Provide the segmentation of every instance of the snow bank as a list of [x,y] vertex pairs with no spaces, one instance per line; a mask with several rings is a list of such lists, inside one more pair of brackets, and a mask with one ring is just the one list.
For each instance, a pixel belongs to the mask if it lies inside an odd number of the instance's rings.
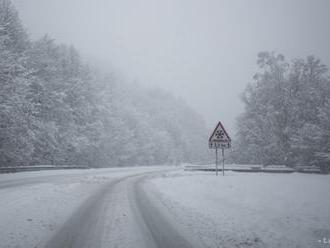
[[308,175],[295,173],[291,174],[283,174],[243,173],[227,172],[225,177],[220,176],[216,177],[213,173],[197,172],[184,172],[180,173],[170,173],[165,177],[153,179],[150,183],[155,192],[161,196],[163,202],[186,230],[192,235],[203,243],[205,247],[320,247],[319,241],[324,238],[330,238],[330,176],[320,175]]

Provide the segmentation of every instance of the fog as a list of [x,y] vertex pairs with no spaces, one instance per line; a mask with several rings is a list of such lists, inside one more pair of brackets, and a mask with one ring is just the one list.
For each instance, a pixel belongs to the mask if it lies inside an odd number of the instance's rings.
[[107,247],[146,248],[167,247],[174,248],[197,247],[298,247],[302,248],[325,247],[330,241],[330,183],[330,0],[58,0],[0,0],[0,247],[33,247],[60,248]]
[[13,0],[15,5],[25,26],[32,38],[36,39],[47,33],[57,41],[73,45],[90,61],[109,71],[115,70],[128,80],[137,81],[148,86],[164,88],[182,98],[202,115],[210,129],[220,119],[231,133],[234,129],[235,118],[244,109],[239,97],[257,69],[256,64],[257,53],[264,50],[280,52],[289,58],[302,57],[312,54],[321,58],[325,64],[330,65],[329,46],[330,42],[329,15],[330,1],[324,0],[290,0],[267,1],[263,0],[244,1],[188,0],[172,0],[163,1],[147,0],[123,0],[119,1],[107,0],[56,0]]

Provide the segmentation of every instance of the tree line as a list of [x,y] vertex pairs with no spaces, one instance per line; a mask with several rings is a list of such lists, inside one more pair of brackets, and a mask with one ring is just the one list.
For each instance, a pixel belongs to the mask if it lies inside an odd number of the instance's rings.
[[238,119],[237,126],[238,130],[233,153],[234,160],[238,163],[255,163],[267,165],[272,164],[283,164],[291,166],[300,165],[317,165],[325,170],[330,168],[330,80],[327,67],[318,59],[313,56],[309,56],[305,59],[298,59],[288,62],[283,55],[269,52],[261,52],[258,57],[259,72],[255,74],[253,82],[249,84],[241,96],[245,109]]
[[160,164],[169,164],[185,162],[199,162],[208,158],[206,147],[207,133],[203,119],[181,100],[160,89],[146,89],[136,84],[125,82],[110,74],[99,73],[85,64],[74,47],[58,44],[47,35],[32,42],[23,26],[16,10],[9,0],[0,0],[0,162],[0,166],[18,166],[43,164],[62,165],[84,165],[94,167]]

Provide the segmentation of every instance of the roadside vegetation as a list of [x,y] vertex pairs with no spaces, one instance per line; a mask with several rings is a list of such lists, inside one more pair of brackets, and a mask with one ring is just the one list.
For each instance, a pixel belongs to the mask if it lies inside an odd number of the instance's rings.
[[0,0],[0,150],[0,167],[34,165],[83,165],[95,167],[160,164],[177,164],[183,162],[200,162],[207,157],[207,148],[205,144],[207,137],[207,131],[201,117],[181,100],[160,89],[145,89],[137,84],[127,82],[117,77],[115,73],[102,73],[83,63],[78,52],[74,47],[58,44],[47,35],[35,41],[30,39],[19,18],[16,10],[9,0]]
[[248,85],[241,97],[245,107],[244,113],[238,119],[238,130],[232,158],[238,163],[259,164],[278,164],[291,166],[304,165],[314,165],[319,166],[324,170],[329,170],[330,166],[330,81],[327,67],[317,58],[310,56],[305,59],[298,59],[288,62],[282,54],[263,52],[258,55],[259,72],[255,74],[253,82]]

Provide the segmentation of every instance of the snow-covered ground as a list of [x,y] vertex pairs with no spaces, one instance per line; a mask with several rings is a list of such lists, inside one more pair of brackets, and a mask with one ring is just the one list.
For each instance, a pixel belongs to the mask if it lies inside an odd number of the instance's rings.
[[[301,247],[305,248],[318,247],[330,247],[330,244],[320,244],[319,240],[330,240],[330,175],[288,174],[247,173],[226,172],[225,177],[220,176],[216,177],[214,173],[185,171],[176,167],[134,167],[128,168],[52,171],[26,172],[14,174],[0,174],[0,248],[55,247],[66,243],[66,236],[64,232],[68,231],[74,240],[82,238],[83,245],[89,245],[88,240],[96,244],[99,238],[104,238],[98,247],[145,247],[140,245],[156,236],[151,232],[157,230],[156,243],[164,237],[168,241],[179,242],[181,237],[194,247]],[[65,247],[80,247],[79,242]],[[141,184],[143,189],[135,190]],[[144,198],[144,191],[150,198]],[[95,219],[101,220],[92,225]],[[73,218],[79,216],[79,221]],[[92,204],[93,208],[88,207]]]
[[330,244],[321,244],[319,240],[330,239],[330,175],[292,174],[242,173],[226,172],[225,177],[220,176],[216,177],[213,173],[197,172],[172,172],[163,177],[153,179],[146,187],[152,189],[153,193],[161,198],[163,203],[179,223],[189,236],[193,237],[205,247],[304,247],[308,248],[315,247],[330,247]]

